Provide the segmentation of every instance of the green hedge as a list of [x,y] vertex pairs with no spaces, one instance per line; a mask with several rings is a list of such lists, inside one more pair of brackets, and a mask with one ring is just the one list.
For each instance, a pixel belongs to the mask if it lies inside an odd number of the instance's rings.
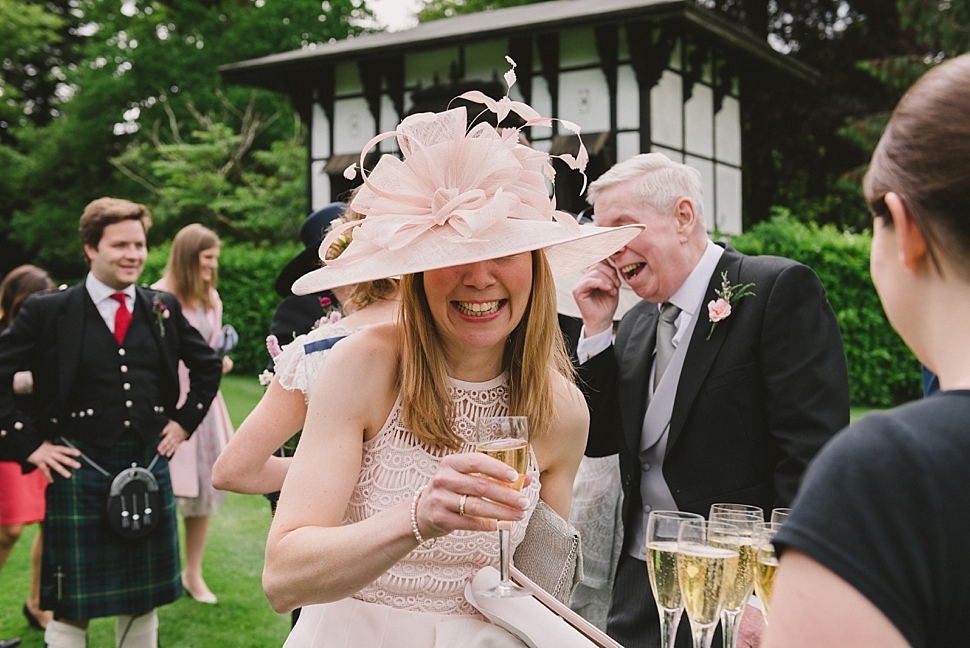
[[755,226],[747,232],[732,239],[731,244],[741,252],[754,255],[767,254],[795,259],[813,268],[822,281],[841,328],[848,366],[851,403],[856,406],[888,407],[917,398],[921,395],[920,364],[889,323],[882,308],[869,274],[870,235],[843,232],[830,225],[822,227],[797,221],[784,208],[774,208],[774,219]]
[[[218,290],[224,306],[223,322],[233,325],[239,334],[239,345],[230,355],[235,363],[233,373],[239,375],[255,375],[264,370],[269,358],[264,342],[269,332],[273,312],[280,299],[272,287],[281,268],[301,250],[302,246],[296,243],[272,247],[258,247],[247,244],[224,244],[219,261],[219,281]],[[151,284],[161,277],[170,249],[170,243],[151,249],[141,281]]]

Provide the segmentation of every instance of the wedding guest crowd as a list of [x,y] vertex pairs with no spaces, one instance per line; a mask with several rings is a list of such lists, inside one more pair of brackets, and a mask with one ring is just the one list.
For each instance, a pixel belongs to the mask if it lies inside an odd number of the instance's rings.
[[[54,612],[44,634],[49,648],[86,648],[89,620],[116,615],[115,638],[127,648],[156,648],[158,631],[156,608],[182,596],[175,508],[167,460],[203,419],[218,387],[223,363],[185,318],[178,302],[170,295],[134,285],[144,268],[150,212],[142,205],[115,198],[101,198],[88,204],[79,221],[80,238],[90,270],[84,282],[63,290],[32,295],[24,302],[12,325],[0,336],[0,431],[8,456],[39,471],[47,481],[40,607]],[[134,464],[149,471],[157,484],[160,510],[144,511],[137,524],[154,525],[152,533],[141,538],[128,537],[105,522],[104,508],[114,476]],[[30,366],[34,384],[31,402],[19,402],[13,388],[14,374]],[[181,359],[190,369],[190,389],[180,407],[177,367]],[[123,517],[131,531],[135,519]]]

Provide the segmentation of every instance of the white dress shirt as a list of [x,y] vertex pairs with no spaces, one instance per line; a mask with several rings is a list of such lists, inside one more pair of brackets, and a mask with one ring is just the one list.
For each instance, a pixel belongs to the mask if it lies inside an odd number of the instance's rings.
[[115,316],[117,311],[120,307],[120,303],[111,297],[114,293],[121,292],[126,295],[126,302],[129,312],[134,313],[135,286],[132,284],[121,291],[111,288],[96,278],[90,271],[85,279],[85,287],[88,293],[111,333],[114,334]]

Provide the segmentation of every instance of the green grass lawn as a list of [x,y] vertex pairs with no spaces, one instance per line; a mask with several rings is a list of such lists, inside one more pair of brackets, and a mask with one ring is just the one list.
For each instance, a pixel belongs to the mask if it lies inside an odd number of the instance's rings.
[[[186,596],[174,603],[160,608],[160,645],[164,648],[269,648],[282,646],[290,627],[289,616],[275,614],[262,592],[261,579],[266,535],[271,521],[268,503],[263,497],[229,493],[221,513],[212,519],[204,564],[207,583],[220,599],[216,606],[196,603]],[[29,551],[38,526],[32,524],[25,532],[0,575],[0,639],[18,636],[23,638],[22,648],[43,648],[43,633],[29,628],[21,610],[29,588]],[[235,426],[242,421],[264,392],[254,377],[230,376],[223,379],[222,390]],[[114,619],[99,619],[92,622],[88,648],[112,648],[114,644]]]

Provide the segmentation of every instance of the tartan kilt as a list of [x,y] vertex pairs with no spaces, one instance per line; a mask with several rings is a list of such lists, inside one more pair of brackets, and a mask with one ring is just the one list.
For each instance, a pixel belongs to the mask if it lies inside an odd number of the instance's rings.
[[82,620],[143,612],[174,601],[182,595],[176,510],[167,459],[161,456],[152,471],[158,481],[162,509],[158,527],[146,537],[134,540],[121,538],[113,532],[107,520],[106,505],[111,482],[117,473],[134,463],[146,468],[155,456],[157,442],[147,445],[133,432],[127,432],[109,449],[74,440],[70,441],[112,476],[107,478],[79,457],[81,468],[73,471],[73,478],[65,479],[54,473],[55,481],[47,488],[47,508],[44,526],[40,609],[52,610],[57,619]]

